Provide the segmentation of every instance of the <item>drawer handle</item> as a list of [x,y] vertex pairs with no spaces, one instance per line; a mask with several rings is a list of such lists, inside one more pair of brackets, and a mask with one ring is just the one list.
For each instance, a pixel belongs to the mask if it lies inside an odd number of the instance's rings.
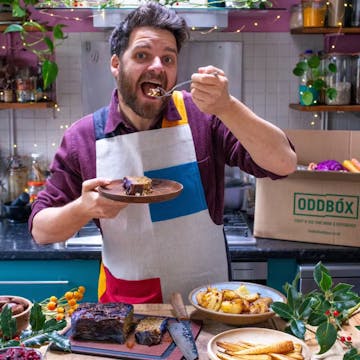
[[15,284],[17,285],[22,284],[26,285],[41,284],[69,284],[69,281],[67,280],[53,281],[52,280],[48,281],[39,281],[33,280],[35,281],[29,281],[21,280],[19,281],[0,281],[0,285],[10,285]]

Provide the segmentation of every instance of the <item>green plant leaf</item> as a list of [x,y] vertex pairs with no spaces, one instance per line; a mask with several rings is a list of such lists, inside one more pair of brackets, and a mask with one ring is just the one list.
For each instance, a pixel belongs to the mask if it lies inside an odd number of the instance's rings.
[[71,344],[69,339],[61,335],[60,335],[55,331],[49,334],[49,338],[54,345],[65,351],[71,351]]
[[322,354],[329,350],[334,344],[337,338],[337,331],[335,327],[332,323],[328,322],[327,322],[320,325],[319,325],[316,331],[316,338],[318,343],[320,347],[318,354]]
[[17,32],[23,32],[24,30],[23,26],[19,24],[13,24],[9,25],[5,30],[4,33]]
[[30,316],[30,323],[32,331],[36,332],[42,329],[45,323],[46,319],[46,318],[42,311],[41,307],[38,303],[34,303],[31,309]]
[[11,7],[12,5],[12,16],[15,17],[19,17],[21,18],[26,16],[26,11],[22,6],[21,8],[20,4],[18,0],[17,1],[13,1]]
[[54,50],[54,44],[52,40],[48,37],[44,37],[43,41],[44,41],[48,48],[51,54],[53,54]]
[[301,96],[302,102],[307,106],[312,105],[314,98],[313,94],[311,93],[313,92],[308,91],[304,91],[302,95]]
[[313,300],[310,296],[303,301],[299,307],[298,313],[300,318],[307,319],[311,314],[312,310],[312,306],[314,302],[314,298]]
[[53,30],[53,34],[54,38],[60,40],[60,39],[64,39],[67,37],[65,37],[63,32],[62,29],[65,25],[61,24],[58,24],[54,26]]
[[320,64],[320,59],[318,55],[314,55],[312,56],[307,60],[308,64],[309,67],[313,69],[318,68]]
[[337,94],[337,90],[333,88],[327,88],[326,91],[326,95],[328,98],[328,99],[332,100],[336,99]]
[[304,322],[300,320],[296,320],[294,319],[290,321],[290,327],[292,334],[301,339],[304,339],[306,330],[306,327]]
[[331,62],[328,66],[328,70],[333,73],[336,73],[337,72],[337,68],[336,64],[332,63]]
[[42,73],[44,85],[44,90],[48,88],[55,80],[57,76],[58,72],[58,67],[56,63],[50,60],[45,60],[42,65]]
[[314,88],[318,91],[320,91],[327,86],[326,85],[326,84],[324,80],[320,78],[319,78],[317,79],[313,82],[313,84]]
[[4,306],[0,315],[0,327],[2,332],[2,336],[7,339],[12,339],[13,337],[16,333],[17,327],[16,323],[16,319],[12,317],[12,312],[11,308],[7,305],[5,306]]
[[360,360],[360,355],[357,350],[358,349],[352,348],[351,349],[347,351],[344,355],[343,360]]
[[66,327],[67,323],[65,319],[58,321],[57,320],[53,318],[46,321],[43,327],[43,331],[47,332],[51,332],[57,330],[61,330]]
[[271,305],[271,309],[282,318],[286,320],[290,320],[293,316],[293,314],[292,310],[288,304],[281,302],[273,302]]

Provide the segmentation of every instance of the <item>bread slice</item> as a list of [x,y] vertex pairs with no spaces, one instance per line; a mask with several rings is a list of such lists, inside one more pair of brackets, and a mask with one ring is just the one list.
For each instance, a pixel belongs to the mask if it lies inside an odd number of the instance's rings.
[[142,318],[135,328],[135,339],[138,344],[147,345],[149,346],[158,344],[161,342],[162,336],[166,329],[167,322],[167,318],[159,317],[149,317]]
[[133,195],[138,196],[148,194],[151,192],[152,188],[152,180],[149,178],[145,176],[127,176],[123,178],[123,186],[125,190],[127,195]]

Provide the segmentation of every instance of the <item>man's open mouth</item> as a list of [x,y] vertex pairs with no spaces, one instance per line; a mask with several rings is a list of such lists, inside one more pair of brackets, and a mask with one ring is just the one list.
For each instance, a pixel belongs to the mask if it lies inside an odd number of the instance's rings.
[[[162,85],[160,82],[144,82],[141,84],[141,88],[145,96],[151,97],[153,98],[160,95],[160,93],[158,89],[158,88],[163,86]],[[159,95],[157,95],[158,93]]]

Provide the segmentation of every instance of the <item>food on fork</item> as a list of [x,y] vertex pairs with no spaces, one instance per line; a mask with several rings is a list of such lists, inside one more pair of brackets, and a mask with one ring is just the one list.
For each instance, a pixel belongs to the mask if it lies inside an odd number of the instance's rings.
[[123,179],[123,186],[125,190],[127,195],[133,195],[137,196],[146,195],[152,192],[152,180],[149,178],[145,176],[125,176]]

